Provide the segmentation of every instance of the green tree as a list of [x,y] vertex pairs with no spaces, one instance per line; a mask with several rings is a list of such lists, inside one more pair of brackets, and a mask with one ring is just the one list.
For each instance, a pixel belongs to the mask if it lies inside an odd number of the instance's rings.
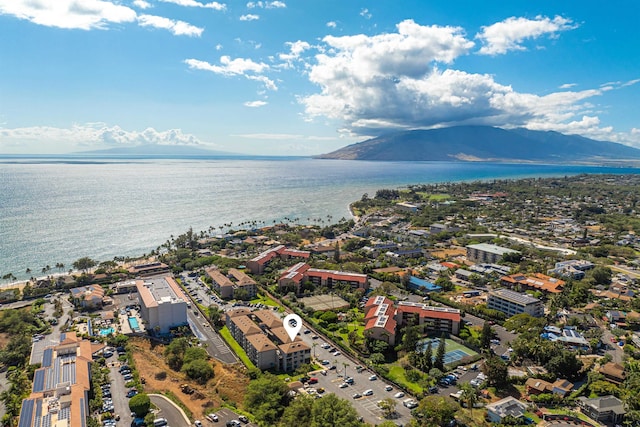
[[582,361],[578,359],[574,353],[563,349],[560,353],[553,357],[545,364],[545,368],[551,373],[555,374],[556,376],[566,378],[570,380],[575,380],[579,375],[579,373],[583,366]]
[[601,266],[599,266],[590,271],[590,275],[592,280],[595,285],[609,285],[611,282],[612,272],[610,268]]
[[96,261],[88,257],[83,257],[73,262],[73,267],[77,270],[84,272],[82,273],[87,273],[89,269],[93,268],[96,264]]
[[436,353],[436,356],[433,365],[434,367],[443,371],[445,370],[444,365],[444,359],[446,351],[445,352],[446,346],[446,342],[445,335],[443,334],[440,339]]
[[307,426],[311,424],[311,413],[315,399],[311,398],[306,395],[301,395],[290,403],[285,409],[279,424],[280,427],[294,427]]
[[205,349],[201,347],[190,347],[185,350],[184,354],[183,363],[186,364],[196,360],[207,360],[209,356]]
[[333,394],[329,394],[321,399],[318,399],[314,402],[311,414],[311,419],[310,427],[325,427],[330,426],[353,427],[359,427],[363,425],[358,419],[359,417],[355,409],[349,401],[340,398]]
[[214,369],[212,365],[206,360],[201,359],[197,359],[190,362],[183,364],[181,371],[185,373],[188,377],[199,382],[199,383],[204,384],[210,379],[214,377]]
[[394,414],[396,410],[396,406],[397,402],[392,398],[389,397],[382,400],[378,402],[378,406],[382,411],[383,417],[386,418],[391,418],[393,414]]
[[139,393],[131,398],[129,401],[129,407],[131,411],[135,413],[137,417],[143,418],[148,412],[150,408],[151,402],[149,396],[145,393]]
[[487,378],[487,383],[491,386],[500,387],[504,386],[508,384],[508,368],[507,364],[502,361],[499,357],[494,355],[487,358],[482,368]]
[[424,427],[444,426],[452,420],[459,407],[453,400],[447,397],[443,397],[438,395],[429,395],[422,399],[417,407],[414,411],[419,426]]
[[421,337],[420,330],[420,326],[407,326],[404,330],[404,334],[402,340],[402,349],[406,352],[411,352],[416,350],[416,346],[419,341]]
[[277,425],[277,421],[281,418],[285,408],[289,403],[289,388],[283,380],[272,374],[266,372],[261,375],[255,380],[251,381],[248,386],[245,396],[244,404],[246,409],[257,417],[261,425],[270,426]]
[[488,321],[485,321],[480,335],[480,344],[481,348],[485,349],[489,349],[491,344],[491,341],[493,337],[493,332],[491,326]]
[[461,401],[466,403],[469,409],[471,415],[472,410],[474,405],[478,400],[478,396],[475,388],[469,383],[464,383],[459,386],[459,388],[462,392],[460,399]]
[[165,356],[167,363],[170,367],[176,371],[181,369],[183,364],[184,355],[189,345],[188,338],[183,337],[172,340],[171,342],[165,349]]

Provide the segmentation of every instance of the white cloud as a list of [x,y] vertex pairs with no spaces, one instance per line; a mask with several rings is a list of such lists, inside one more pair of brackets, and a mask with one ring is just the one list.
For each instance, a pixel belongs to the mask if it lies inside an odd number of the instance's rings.
[[180,6],[189,7],[208,8],[220,11],[226,10],[226,4],[217,2],[203,3],[198,2],[194,0],[159,0],[163,2],[175,4]]
[[248,2],[246,5],[248,9],[259,8],[271,9],[278,8],[285,8],[287,7],[285,3],[281,1],[259,1],[255,2],[251,1],[253,2]]
[[293,62],[299,59],[302,53],[307,50],[311,48],[310,44],[304,41],[299,40],[295,42],[288,42],[284,43],[289,47],[289,53],[280,53],[278,56],[280,60],[285,62],[286,69],[293,66]]
[[478,54],[493,55],[503,54],[513,50],[527,50],[521,43],[527,39],[535,39],[544,35],[548,35],[551,37],[557,36],[559,32],[577,28],[571,21],[573,20],[557,16],[552,19],[547,17],[538,16],[533,19],[511,17],[505,20],[489,26],[482,27],[482,31],[475,36],[482,41],[483,45]]
[[330,21],[326,23],[326,26],[330,28],[335,28],[337,27],[337,23],[334,21]]
[[200,37],[204,29],[192,25],[183,21],[174,20],[163,17],[151,15],[140,15],[138,18],[139,25],[145,27],[151,27],[168,30],[175,35],[184,35],[194,37]]
[[207,71],[226,76],[242,76],[250,80],[258,81],[264,84],[267,89],[273,90],[277,90],[277,86],[274,81],[260,74],[270,69],[268,64],[255,62],[251,59],[239,58],[232,59],[228,56],[222,56],[220,59],[220,65],[216,65],[203,61],[195,59],[186,59],[184,62],[192,69]]
[[506,127],[525,127],[538,128],[545,124],[548,128],[586,130],[594,134],[596,128],[608,132],[592,119],[583,119],[582,116],[593,117],[593,107],[588,100],[602,94],[607,90],[619,89],[622,85],[578,91],[561,91],[543,96],[515,91],[512,87],[495,81],[493,76],[486,74],[476,74],[448,68],[440,69],[438,63],[450,64],[458,57],[469,52],[475,44],[465,38],[461,29],[451,27],[421,26],[410,20],[399,23],[397,33],[370,36],[362,35],[338,37],[326,36],[308,73],[310,81],[320,87],[320,92],[300,99],[308,118],[323,117],[340,122],[344,131],[361,135],[376,135],[387,130],[425,128],[466,124],[479,124]]
[[239,17],[240,21],[250,21],[259,20],[259,15],[253,14],[246,14]]
[[359,14],[359,15],[365,18],[365,19],[369,19],[373,16],[372,15],[367,8],[362,8]]
[[81,29],[85,30],[98,29],[106,29],[108,24],[132,22],[136,20],[136,12],[131,8],[103,0],[85,0],[81,2],[77,0],[0,0],[0,14],[11,15],[39,25],[68,29]]
[[215,49],[215,50],[219,51],[222,50],[223,46],[222,44],[216,44]]
[[268,104],[267,102],[261,100],[257,100],[255,101],[249,101],[244,103],[243,105],[247,107],[254,108],[256,108],[264,106]]
[[565,84],[561,84],[563,85],[559,86],[559,89],[569,89],[576,86],[578,84],[574,83],[567,83]]
[[144,0],[134,0],[133,3],[133,5],[139,8],[144,10],[145,9],[151,8],[152,6],[150,3]]
[[153,128],[148,128],[142,131],[127,131],[118,126],[110,126],[104,123],[86,123],[75,125],[69,128],[62,128],[43,126],[16,128],[10,129],[0,127],[0,144],[16,142],[28,144],[35,142],[44,144],[51,143],[65,143],[75,146],[91,147],[110,146],[130,146],[151,144],[162,145],[200,145],[204,143],[193,135],[184,133],[179,129],[172,129],[164,131],[159,131]]

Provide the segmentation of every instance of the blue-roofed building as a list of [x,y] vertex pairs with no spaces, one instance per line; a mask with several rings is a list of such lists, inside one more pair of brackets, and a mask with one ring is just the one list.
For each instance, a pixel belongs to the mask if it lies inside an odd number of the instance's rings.
[[93,349],[89,341],[80,339],[73,333],[61,334],[61,344],[44,349],[41,367],[34,372],[34,379],[32,391],[29,397],[23,400],[18,427],[86,427],[86,415],[88,411],[88,394],[90,390],[90,373]]
[[419,290],[427,292],[438,292],[442,290],[441,287],[423,279],[418,278],[414,276],[410,276],[409,285],[408,284],[409,289],[414,290]]

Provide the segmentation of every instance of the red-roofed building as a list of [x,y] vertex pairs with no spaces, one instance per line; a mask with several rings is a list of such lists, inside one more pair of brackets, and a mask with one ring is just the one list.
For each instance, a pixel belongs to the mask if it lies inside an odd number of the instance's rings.
[[247,262],[247,266],[252,274],[262,274],[267,264],[276,257],[283,259],[297,258],[308,259],[311,252],[287,248],[283,245],[280,245],[263,252]]
[[392,315],[383,315],[381,316],[373,317],[366,322],[364,331],[365,336],[386,342],[391,345],[395,345],[396,329],[397,324]]
[[515,274],[501,277],[501,284],[506,287],[513,289],[518,289],[522,292],[529,290],[538,290],[547,293],[556,294],[561,293],[565,284],[565,281],[539,273],[535,273],[535,274],[527,276],[520,274]]
[[345,283],[356,289],[360,288],[365,290],[369,288],[368,276],[364,274],[329,270],[315,269],[311,268],[308,264],[301,262],[287,269],[280,277],[278,283],[280,288],[293,286],[296,290],[296,294],[300,294],[300,286],[302,282],[307,280],[313,283],[314,286],[323,286],[332,288],[338,284]]
[[396,312],[396,321],[399,327],[410,323],[423,326],[424,332],[445,332],[456,335],[459,333],[461,319],[460,310],[446,307],[435,307],[420,303],[408,302],[403,301],[398,304]]

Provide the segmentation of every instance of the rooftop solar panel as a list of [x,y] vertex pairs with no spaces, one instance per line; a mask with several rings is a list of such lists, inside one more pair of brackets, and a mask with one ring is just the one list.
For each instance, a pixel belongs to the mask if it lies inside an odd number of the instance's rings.
[[36,371],[35,372],[34,377],[33,388],[33,392],[35,393],[40,392],[44,390],[45,382],[45,371],[44,369],[40,369]]
[[48,348],[44,350],[43,354],[42,367],[50,367],[52,362],[53,354],[53,350],[52,348]]

